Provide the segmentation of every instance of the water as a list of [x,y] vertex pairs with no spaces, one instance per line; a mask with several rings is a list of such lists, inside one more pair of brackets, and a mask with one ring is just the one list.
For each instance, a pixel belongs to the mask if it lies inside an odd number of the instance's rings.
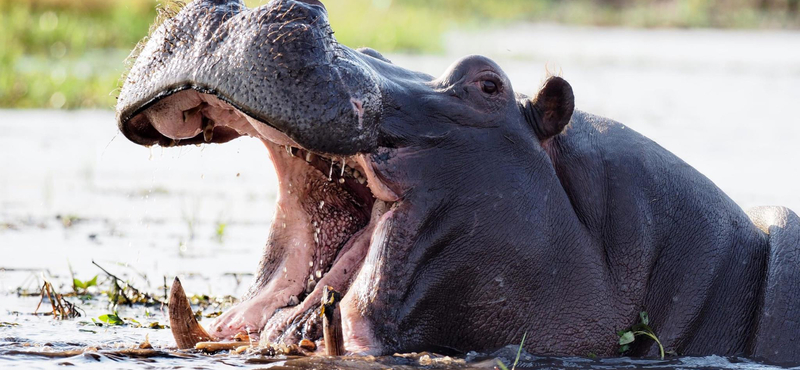
[[[53,369],[68,363],[82,367],[113,368],[261,368],[272,365],[253,363],[253,356],[221,355],[209,356],[175,352],[169,330],[96,326],[91,319],[112,312],[103,297],[83,303],[72,297],[85,311],[82,318],[63,321],[32,315],[39,297],[19,297],[16,290],[37,291],[46,277],[62,294],[71,290],[70,266],[78,279],[87,280],[99,273],[102,284],[109,285],[95,262],[144,291],[162,295],[164,281],[180,275],[187,293],[239,297],[245,292],[265,240],[274,205],[276,181],[262,144],[244,138],[224,145],[151,150],[133,145],[117,133],[111,111],[11,111],[0,111],[0,146],[3,156],[0,166],[0,323],[16,323],[12,326],[0,324],[0,367]],[[503,30],[448,35],[448,51],[442,56],[389,55],[394,62],[438,75],[459,56],[478,52],[494,58],[510,75],[516,91],[533,94],[545,76],[545,61],[573,85],[579,109],[617,119],[661,144],[701,171],[744,207],[781,204],[800,211],[799,124],[795,111],[800,89],[800,32],[767,32],[603,29],[547,26],[520,26]],[[621,368],[771,368],[753,360],[713,356],[672,358],[664,361],[624,359],[545,358],[526,355],[519,362],[526,367],[592,369]],[[345,367],[420,366],[421,358],[387,358],[324,364],[303,359],[277,365],[293,367]],[[160,306],[119,307],[118,315],[144,323],[167,323]],[[123,357],[113,351],[136,346],[147,337],[156,349],[166,351],[166,356],[148,359]],[[98,347],[100,352],[55,359],[19,354],[23,351],[61,351]],[[510,361],[516,353],[513,347],[498,355]],[[469,366],[494,366],[478,357]],[[207,314],[225,307],[206,307]]]

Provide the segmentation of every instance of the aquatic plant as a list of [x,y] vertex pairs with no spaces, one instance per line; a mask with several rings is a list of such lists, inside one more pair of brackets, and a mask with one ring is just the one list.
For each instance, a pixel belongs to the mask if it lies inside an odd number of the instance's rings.
[[664,360],[665,352],[663,346],[653,330],[649,325],[649,317],[646,311],[641,311],[639,315],[640,321],[629,329],[620,331],[616,334],[620,337],[619,342],[620,347],[618,352],[623,353],[629,350],[630,344],[634,342],[637,336],[644,336],[652,339],[658,344],[660,352],[660,358]]
[[[527,332],[526,331],[523,335],[521,342],[519,346],[515,360],[512,366],[511,370],[515,370],[520,358]],[[503,370],[509,370],[505,364],[500,360],[498,358],[497,362],[497,366],[501,368]]]
[[81,316],[81,314],[78,307],[74,304],[65,299],[63,295],[56,292],[52,284],[42,276],[44,282],[40,292],[41,297],[34,312],[37,313],[46,296],[51,305],[52,316],[57,319],[68,319]]

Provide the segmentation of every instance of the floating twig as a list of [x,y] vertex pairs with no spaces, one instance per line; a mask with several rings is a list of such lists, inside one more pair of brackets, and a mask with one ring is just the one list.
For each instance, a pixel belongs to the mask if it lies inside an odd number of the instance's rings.
[[44,281],[42,288],[41,287],[40,299],[34,312],[36,315],[46,296],[50,302],[53,317],[57,319],[68,319],[82,316],[79,309],[76,305],[66,300],[63,295],[56,292],[51,283],[42,277]]
[[[100,269],[113,280],[114,295],[111,298],[113,305],[118,305],[120,296],[123,300],[123,303],[127,303],[129,307],[138,302],[142,304],[141,300],[143,297],[145,304],[149,303],[158,304],[164,304],[164,302],[149,294],[141,291],[137,289],[129,283],[113,274],[101,266],[92,259],[92,263]],[[131,290],[137,299],[132,299],[127,296],[122,286],[120,286],[120,281],[126,288]]]

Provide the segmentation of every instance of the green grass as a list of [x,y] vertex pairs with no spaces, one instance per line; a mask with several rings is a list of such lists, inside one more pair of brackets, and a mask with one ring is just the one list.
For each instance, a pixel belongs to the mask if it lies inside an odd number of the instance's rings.
[[154,4],[141,1],[120,2],[115,6],[88,9],[74,4],[44,4],[22,1],[0,0],[0,22],[3,26],[0,32],[0,82],[0,107],[16,107],[25,108],[38,107],[71,108],[93,107],[112,108],[114,101],[112,94],[124,69],[123,62],[128,52],[147,31],[150,23],[155,16]]
[[[325,2],[337,40],[351,47],[368,46],[384,52],[436,53],[443,50],[442,33],[457,27],[472,28],[501,26],[520,21],[540,21],[587,25],[617,25],[637,27],[797,28],[800,21],[798,14],[787,11],[787,3],[798,0],[773,1],[770,7],[760,9],[758,0],[639,0],[576,0],[566,1],[544,0],[506,0],[501,3],[483,0],[330,0]],[[147,32],[156,15],[157,0],[0,0],[0,79],[0,108],[113,108],[120,77],[126,69],[124,62],[129,52]],[[257,6],[265,1],[250,0],[248,6]]]

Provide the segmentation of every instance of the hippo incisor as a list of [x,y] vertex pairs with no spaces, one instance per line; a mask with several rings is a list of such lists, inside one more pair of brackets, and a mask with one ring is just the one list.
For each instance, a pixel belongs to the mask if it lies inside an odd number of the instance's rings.
[[[452,351],[486,350],[517,342],[526,331],[525,349],[540,354],[614,356],[619,348],[617,332],[637,323],[639,311],[648,311],[651,325],[666,348],[682,355],[736,354],[782,361],[800,361],[800,221],[787,208],[767,207],[745,212],[703,175],[660,146],[618,122],[574,110],[572,87],[562,78],[551,76],[533,98],[517,93],[499,65],[482,56],[464,56],[438,77],[401,68],[370,48],[354,50],[336,42],[321,3],[280,0],[249,10],[238,0],[196,0],[159,26],[151,35],[127,77],[118,100],[117,117],[122,134],[137,144],[167,146],[225,142],[245,135],[263,140],[279,179],[277,209],[252,288],[240,304],[217,319],[208,332],[219,341],[245,331],[270,343],[312,340],[323,350],[319,306],[325,285],[344,293],[340,306],[345,348],[350,353],[388,354],[415,350]],[[630,350],[633,355],[656,354],[653,341],[636,341]]]

